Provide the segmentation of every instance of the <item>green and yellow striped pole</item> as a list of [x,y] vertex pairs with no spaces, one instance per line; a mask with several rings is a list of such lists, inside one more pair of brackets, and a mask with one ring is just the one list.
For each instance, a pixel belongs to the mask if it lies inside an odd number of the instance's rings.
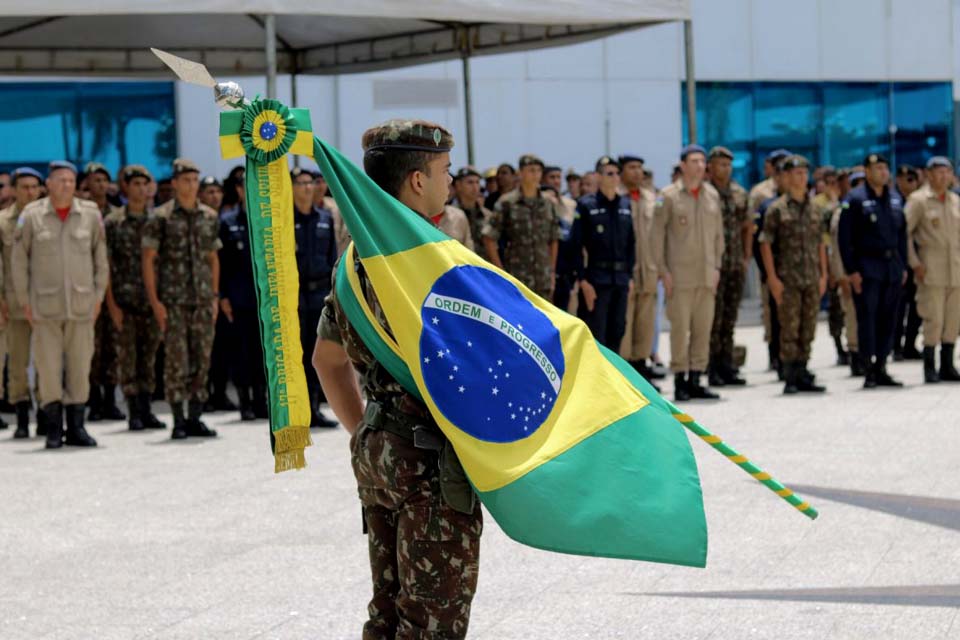
[[671,405],[671,411],[675,419],[731,461],[735,463],[752,477],[767,487],[812,520],[818,517],[817,510],[804,501],[791,490],[749,461],[746,456],[740,454],[724,443],[720,437],[711,433],[700,425],[690,416]]

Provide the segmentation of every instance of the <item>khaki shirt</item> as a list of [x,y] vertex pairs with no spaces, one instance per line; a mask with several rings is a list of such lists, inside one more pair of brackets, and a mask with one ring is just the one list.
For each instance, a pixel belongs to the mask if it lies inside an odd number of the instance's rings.
[[839,248],[839,220],[844,209],[837,207],[831,216],[829,230],[830,237],[829,246],[829,256],[828,263],[830,274],[835,280],[842,280],[848,278],[844,268]]
[[446,205],[443,214],[438,223],[438,228],[447,235],[458,241],[472,251],[475,249],[470,227],[470,223],[464,211],[459,208],[452,205]]
[[17,223],[21,210],[15,203],[0,212],[0,280],[2,287],[4,299],[8,307],[10,317],[14,319],[24,319],[22,304],[17,299],[13,282],[11,262]]
[[656,200],[652,240],[654,257],[660,275],[671,273],[674,288],[713,287],[725,248],[723,234],[722,212],[718,193],[712,185],[705,183],[700,188],[699,197],[694,197],[679,179],[664,189]]
[[750,218],[755,220],[758,209],[763,202],[777,195],[777,190],[775,181],[771,178],[767,178],[753,187],[749,192],[747,212]]
[[636,242],[635,254],[636,258],[633,276],[634,282],[638,290],[648,294],[656,292],[658,277],[658,268],[653,249],[653,231],[656,200],[656,195],[653,191],[641,188],[639,200],[631,200],[631,211]]
[[943,201],[938,198],[929,186],[925,185],[910,196],[906,206],[906,214],[908,235],[908,255],[910,267],[915,267],[922,264],[926,270],[924,285],[954,287],[960,286],[960,196],[948,190]]
[[93,203],[75,198],[66,220],[61,222],[48,197],[26,206],[18,220],[11,266],[17,300],[30,302],[34,318],[46,320],[92,320],[97,303],[103,300],[109,277],[109,271],[104,233],[99,209]]

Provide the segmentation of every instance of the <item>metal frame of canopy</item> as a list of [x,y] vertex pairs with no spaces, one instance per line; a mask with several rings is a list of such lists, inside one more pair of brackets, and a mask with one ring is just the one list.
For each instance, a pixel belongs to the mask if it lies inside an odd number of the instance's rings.
[[[504,25],[494,32],[489,24],[425,20],[436,25],[436,29],[386,35],[297,48],[278,35],[276,14],[257,15],[247,14],[264,32],[263,60],[268,96],[276,98],[278,69],[291,73],[292,97],[296,104],[296,77],[302,73],[321,75],[370,71],[414,64],[419,60],[461,60],[468,163],[474,163],[473,124],[470,59],[475,56],[576,43],[651,25],[658,22],[580,25]],[[116,62],[111,68],[77,65],[76,72],[92,71],[97,73],[151,75],[158,73],[162,68],[149,52],[145,41],[143,49],[94,47],[61,49],[64,55],[75,54],[81,59],[92,52],[107,55]],[[0,72],[27,73],[43,72],[36,62],[38,56],[48,56],[50,67],[55,66],[55,51],[42,47],[20,47],[14,50],[0,46]],[[695,79],[692,22],[684,20],[685,74],[689,140],[697,142]],[[225,52],[213,46],[202,49],[169,47],[168,51],[207,63],[216,74],[218,64],[210,65],[206,58],[229,53],[237,55],[232,64],[235,71],[249,70],[241,62],[241,54],[256,55],[258,50],[234,46]],[[59,20],[67,16],[44,16],[0,32],[0,38],[23,33]],[[433,37],[429,51],[418,48],[417,37]]]

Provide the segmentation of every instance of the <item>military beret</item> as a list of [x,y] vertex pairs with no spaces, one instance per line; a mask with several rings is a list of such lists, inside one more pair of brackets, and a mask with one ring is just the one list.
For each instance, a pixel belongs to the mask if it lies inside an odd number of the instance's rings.
[[686,146],[681,150],[680,157],[680,161],[685,161],[689,155],[696,153],[702,154],[706,157],[707,153],[705,148],[700,145],[696,144],[691,144]]
[[42,175],[37,171],[31,167],[20,167],[14,170],[11,175],[11,181],[14,186],[20,177],[32,177],[36,178],[40,182],[44,181]]
[[572,178],[575,179],[581,179],[581,175],[573,168],[569,168],[565,176],[568,180]]
[[953,166],[952,162],[945,156],[933,156],[927,161],[926,168],[931,169],[937,167],[946,167],[952,170]]
[[623,154],[618,157],[618,162],[621,167],[630,162],[638,162],[641,164],[645,164],[645,160],[641,157],[636,155],[630,154]]
[[214,176],[210,175],[201,178],[200,183],[201,189],[211,186],[222,188],[223,186],[220,180]]
[[838,170],[834,166],[830,165],[822,165],[819,169],[821,178],[832,177],[836,177],[838,174]]
[[50,162],[48,166],[48,176],[58,169],[66,169],[72,171],[75,175],[79,173],[75,164],[65,160],[56,160]]
[[708,159],[720,158],[724,158],[728,159],[732,161],[734,157],[733,153],[727,148],[723,146],[713,146],[707,155]]
[[616,166],[619,170],[620,166],[618,162],[609,156],[600,156],[595,165],[595,169],[598,173],[603,168],[607,166]]
[[558,166],[554,165],[552,165],[544,167],[544,174],[554,172],[562,172],[562,168]]
[[454,145],[453,135],[446,129],[438,124],[423,120],[392,119],[366,130],[362,136],[362,147],[365,153],[370,151],[385,149],[435,152],[440,153],[450,151]]
[[766,162],[776,165],[779,162],[788,156],[791,155],[790,152],[783,148],[779,148],[769,153],[766,158]]
[[[456,181],[468,177],[473,176],[477,177],[481,177],[480,173],[472,166],[464,166],[459,169],[453,176],[455,182]],[[496,173],[494,170],[493,177]]]
[[305,175],[309,176],[311,179],[315,179],[317,175],[315,171],[309,169],[304,167],[295,167],[290,174],[292,180],[296,180],[299,176]]
[[501,163],[497,168],[497,172],[498,172],[503,169],[507,169],[512,173],[515,171],[512,165],[508,163]]
[[144,178],[149,182],[153,181],[153,178],[147,168],[142,165],[136,164],[132,164],[122,168],[120,175],[124,183],[125,182],[129,182],[135,178],[139,177]]
[[200,173],[199,167],[191,160],[183,158],[177,158],[172,162],[173,176],[175,177],[187,173]]
[[531,154],[525,154],[520,157],[518,161],[518,165],[521,169],[526,166],[539,165],[542,169],[545,165],[542,159],[535,155]]
[[96,173],[100,173],[106,176],[108,180],[111,180],[111,176],[109,172],[103,164],[98,162],[88,162],[84,167],[83,173],[85,177]]
[[809,168],[809,163],[804,156],[795,154],[789,156],[780,162],[780,171],[787,171],[799,168]]
[[890,165],[887,158],[881,154],[875,153],[871,153],[865,157],[863,164],[865,168],[870,166],[873,164],[877,164],[881,163]]
[[865,173],[862,171],[854,171],[849,174],[849,181],[852,183],[858,180],[865,180]]
[[485,170],[482,177],[486,179],[491,179],[496,177],[497,173],[497,168],[492,167]]

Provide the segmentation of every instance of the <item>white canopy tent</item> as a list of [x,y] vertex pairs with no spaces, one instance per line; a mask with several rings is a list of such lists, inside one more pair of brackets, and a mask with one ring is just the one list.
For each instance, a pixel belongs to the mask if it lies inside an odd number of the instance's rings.
[[463,62],[468,159],[473,162],[469,57],[571,44],[667,21],[686,21],[687,79],[691,139],[696,140],[692,39],[689,0],[385,0],[106,0],[85,4],[61,0],[34,0],[28,3],[0,1],[0,74],[138,76],[168,75],[169,71],[148,50],[152,46],[205,64],[216,77],[265,73],[268,95],[276,95],[276,74],[337,74],[377,70],[461,58]]

